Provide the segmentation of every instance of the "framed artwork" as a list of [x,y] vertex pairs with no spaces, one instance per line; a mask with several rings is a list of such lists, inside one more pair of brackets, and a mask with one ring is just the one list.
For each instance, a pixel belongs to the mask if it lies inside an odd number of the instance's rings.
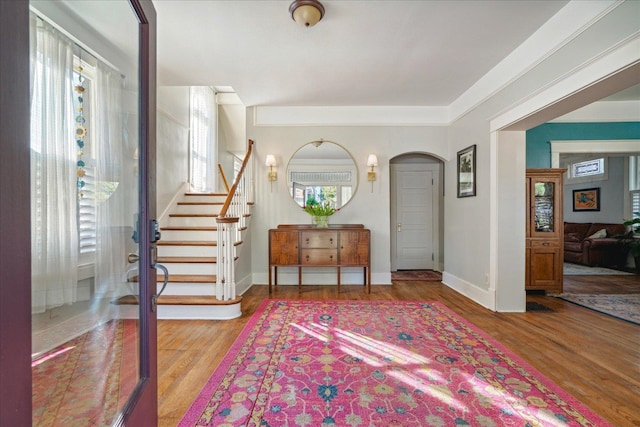
[[590,189],[573,190],[573,212],[584,211],[600,211],[600,188],[588,188]]
[[473,145],[462,150],[457,153],[457,198],[476,196],[476,185],[475,181],[476,175],[476,145]]

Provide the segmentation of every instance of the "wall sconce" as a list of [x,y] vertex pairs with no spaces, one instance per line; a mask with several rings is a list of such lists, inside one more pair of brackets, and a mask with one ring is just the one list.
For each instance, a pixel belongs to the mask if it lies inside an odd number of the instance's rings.
[[273,181],[277,180],[277,171],[274,169],[277,165],[276,160],[274,155],[269,154],[266,157],[265,165],[269,167],[268,176],[268,180],[272,182]]
[[377,157],[375,154],[369,154],[367,162],[367,166],[371,168],[368,172],[367,177],[368,181],[374,181],[376,180],[376,176],[375,167],[378,166],[378,162]]
[[371,183],[371,192],[373,192],[373,183],[376,179],[376,176],[375,167],[378,166],[378,160],[376,155],[374,154],[369,154],[367,161],[367,166],[371,168],[370,169],[367,174],[367,178]]

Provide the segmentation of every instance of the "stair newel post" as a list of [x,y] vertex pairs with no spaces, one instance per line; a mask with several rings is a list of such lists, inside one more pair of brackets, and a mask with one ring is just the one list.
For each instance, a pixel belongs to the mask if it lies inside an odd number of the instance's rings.
[[218,225],[217,262],[216,298],[223,300],[230,300],[235,299],[236,291],[234,262],[235,258],[234,254],[235,246],[234,238],[238,222],[238,217],[222,217],[218,216],[216,220]]
[[216,299],[221,300],[223,299],[224,266],[224,257],[223,253],[224,249],[224,237],[226,225],[225,223],[218,222],[219,217],[216,221],[217,221],[217,246],[216,250],[217,254],[216,271],[216,286],[215,291]]
[[236,295],[235,271],[234,264],[235,257],[234,254],[236,245],[233,243],[232,236],[236,234],[235,231],[237,228],[237,222],[230,224],[228,231],[226,250],[226,254],[225,267],[227,271],[225,283],[225,296],[227,300],[235,299]]

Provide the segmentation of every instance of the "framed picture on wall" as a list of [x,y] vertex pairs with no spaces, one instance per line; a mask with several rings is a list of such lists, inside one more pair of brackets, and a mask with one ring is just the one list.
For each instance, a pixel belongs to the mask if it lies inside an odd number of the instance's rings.
[[462,150],[457,153],[457,198],[476,196],[476,145],[473,145]]
[[586,211],[600,211],[600,188],[588,188],[590,189],[573,190],[573,212]]

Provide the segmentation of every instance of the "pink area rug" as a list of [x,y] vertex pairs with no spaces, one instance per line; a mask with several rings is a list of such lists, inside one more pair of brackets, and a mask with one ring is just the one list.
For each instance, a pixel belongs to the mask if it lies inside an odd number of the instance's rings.
[[349,427],[362,426],[609,426],[605,421],[483,332],[464,320],[440,303],[375,301],[314,301],[266,300],[255,313],[181,421],[179,426],[272,426]]
[[33,384],[32,399],[32,425],[40,427],[51,426],[78,427],[111,425],[126,403],[136,384],[138,376],[137,322],[133,320],[111,320],[82,335],[71,340],[38,357],[32,361],[32,380]]
[[440,272],[431,270],[398,270],[400,271],[391,272],[391,277],[392,281],[432,281],[441,282],[442,278],[442,274]]

